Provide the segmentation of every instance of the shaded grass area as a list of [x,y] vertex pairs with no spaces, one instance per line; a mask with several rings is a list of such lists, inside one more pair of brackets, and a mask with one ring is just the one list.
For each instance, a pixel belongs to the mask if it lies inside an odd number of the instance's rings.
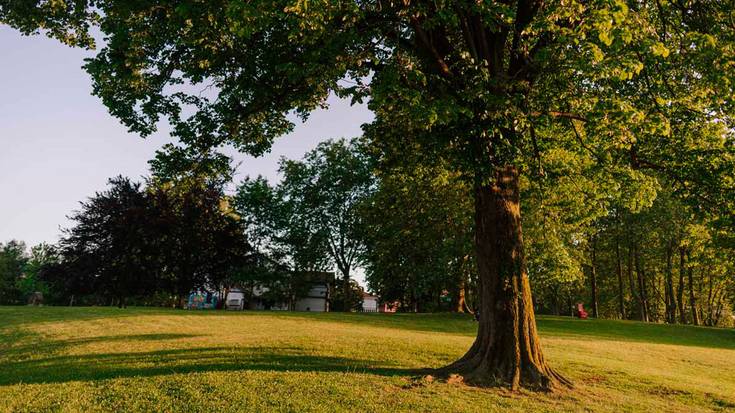
[[469,316],[453,314],[368,314],[252,312],[203,312],[142,308],[52,308],[0,307],[0,411],[469,411],[728,411],[735,408],[735,331],[731,330],[604,320],[579,320],[561,317],[539,317],[539,327],[549,362],[576,383],[575,389],[552,394],[527,392],[513,393],[497,388],[482,388],[424,379],[425,369],[439,367],[461,356],[474,339],[476,324]]
[[598,339],[645,343],[667,344],[683,346],[693,346],[709,348],[735,349],[735,330],[681,325],[672,325],[613,320],[593,320],[585,322],[567,317],[541,317],[538,322],[539,328],[545,333],[559,337],[567,337],[579,339]]

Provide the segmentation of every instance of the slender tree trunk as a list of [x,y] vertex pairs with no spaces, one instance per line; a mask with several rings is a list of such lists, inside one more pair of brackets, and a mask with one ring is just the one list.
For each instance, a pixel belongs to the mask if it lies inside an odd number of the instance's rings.
[[466,303],[465,298],[465,290],[466,282],[463,275],[460,280],[460,284],[458,288],[456,302],[454,308],[455,312],[461,313],[465,312]]
[[673,282],[672,265],[673,246],[671,241],[668,242],[666,252],[666,283],[665,287],[666,315],[666,319],[668,323],[673,324],[676,322],[676,303],[674,295]]
[[475,187],[475,237],[479,278],[478,282],[480,311],[477,337],[470,349],[463,357],[439,371],[446,374],[455,372],[462,374],[468,380],[493,383],[507,383],[514,390],[522,386],[543,389],[551,389],[569,382],[549,367],[542,352],[536,325],[524,254],[520,213],[518,170],[514,167],[509,166],[496,171],[493,184]]
[[634,243],[632,241],[628,246],[628,280],[630,283],[630,292],[636,302],[638,309],[638,317],[640,320],[644,320],[643,305],[643,300],[641,300],[640,289],[640,284],[639,286],[639,290],[637,293],[635,290],[635,281],[633,277],[633,266],[637,265],[636,254],[637,249]]
[[632,299],[636,301],[638,309],[638,316],[640,317],[642,312],[640,306],[640,300],[636,292],[635,287],[635,283],[633,275],[633,252],[632,243],[629,239],[628,251],[627,264],[627,273],[631,294]]
[[350,277],[350,273],[349,268],[345,268],[347,269],[342,269],[343,277],[343,312],[351,312],[350,302],[349,298],[351,294]]
[[717,326],[721,317],[723,305],[724,294],[725,293],[721,294],[718,300],[715,312],[713,319],[713,326]]
[[598,304],[597,289],[596,266],[596,238],[593,236],[591,244],[591,262],[590,266],[592,305],[592,314],[593,318],[598,318]]
[[648,312],[647,293],[645,275],[641,261],[640,256],[640,252],[638,248],[638,244],[636,242],[634,245],[634,252],[635,264],[638,281],[639,301],[639,305],[641,313],[641,321],[648,322],[649,320]]
[[713,288],[713,279],[712,272],[709,268],[707,272],[708,284],[707,307],[707,314],[705,318],[705,324],[709,326],[713,326],[712,322],[714,313]]
[[678,301],[680,324],[687,324],[686,307],[684,301],[684,283],[685,261],[685,249],[681,247],[679,249],[680,258],[679,269],[679,279],[677,287],[677,297]]
[[622,272],[622,267],[620,249],[619,237],[616,236],[616,269],[618,281],[618,296],[619,312],[622,319],[626,319],[625,303],[624,294],[624,288]]
[[[700,320],[696,302],[696,299],[694,291],[693,280],[693,268],[690,266],[688,269],[688,277],[689,295],[690,293],[689,299],[691,310],[692,321],[693,325],[700,325]],[[687,260],[689,260],[689,256],[687,256]]]

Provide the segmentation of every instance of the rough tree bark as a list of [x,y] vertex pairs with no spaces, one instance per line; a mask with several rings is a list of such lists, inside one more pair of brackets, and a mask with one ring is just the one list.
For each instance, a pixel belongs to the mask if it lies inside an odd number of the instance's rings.
[[549,390],[571,383],[549,367],[542,352],[537,331],[524,253],[520,213],[518,171],[515,167],[508,166],[497,170],[492,183],[488,185],[478,185],[475,189],[475,236],[479,281],[479,324],[476,340],[464,356],[452,364],[440,370],[441,374],[458,373],[470,381],[492,384],[509,384],[514,391],[521,386],[538,389]]

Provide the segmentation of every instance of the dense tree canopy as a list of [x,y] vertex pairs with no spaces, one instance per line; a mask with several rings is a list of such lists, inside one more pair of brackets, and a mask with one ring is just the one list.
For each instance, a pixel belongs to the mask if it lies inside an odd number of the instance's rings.
[[[295,272],[332,270],[335,266],[341,274],[341,297],[354,296],[348,292],[353,288],[350,279],[351,273],[364,255],[364,230],[359,212],[360,207],[372,190],[373,175],[364,153],[358,146],[357,141],[340,140],[323,142],[306,154],[302,160],[281,160],[280,169],[283,179],[276,187],[272,187],[264,178],[246,179],[239,188],[236,203],[238,211],[248,224],[254,243],[274,260],[281,261]],[[359,298],[348,303],[335,301],[336,307],[348,310],[359,304]]]
[[[475,305],[462,303],[476,277],[472,239],[472,208],[468,185],[445,165],[426,162],[412,162],[407,165],[382,165],[377,177],[378,185],[375,193],[361,209],[365,222],[367,245],[365,256],[367,282],[386,302],[397,301],[401,309],[412,311],[471,310]],[[443,302],[444,297],[450,298],[449,302]]]
[[66,233],[60,242],[61,263],[49,262],[41,273],[41,277],[52,286],[56,293],[68,299],[71,295],[88,296],[90,300],[113,300],[123,307],[131,297],[153,297],[157,292],[175,298],[170,301],[179,306],[180,299],[196,288],[218,289],[234,272],[250,265],[252,260],[242,224],[229,208],[220,188],[206,184],[200,180],[186,183],[182,182],[151,183],[146,187],[121,176],[110,180],[109,189],[99,192],[82,204],[80,209],[71,216],[75,224]]

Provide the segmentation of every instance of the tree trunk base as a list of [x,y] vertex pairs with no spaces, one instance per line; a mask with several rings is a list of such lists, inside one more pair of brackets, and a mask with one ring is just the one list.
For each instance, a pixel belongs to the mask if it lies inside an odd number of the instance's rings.
[[478,351],[473,355],[469,354],[457,361],[434,372],[437,376],[446,378],[456,375],[461,376],[464,382],[471,385],[498,387],[508,387],[515,392],[521,388],[538,391],[546,391],[550,392],[573,387],[573,383],[546,365],[529,364],[517,368],[499,363],[487,354]]
[[537,330],[530,287],[524,255],[520,211],[518,172],[514,166],[498,169],[491,184],[477,185],[475,195],[475,238],[478,269],[479,315],[477,337],[469,351],[459,360],[437,371],[441,375],[459,374],[469,383],[481,385],[507,385],[514,391],[522,387],[535,390],[550,391],[566,386],[571,388],[571,382],[550,368],[544,358]]

